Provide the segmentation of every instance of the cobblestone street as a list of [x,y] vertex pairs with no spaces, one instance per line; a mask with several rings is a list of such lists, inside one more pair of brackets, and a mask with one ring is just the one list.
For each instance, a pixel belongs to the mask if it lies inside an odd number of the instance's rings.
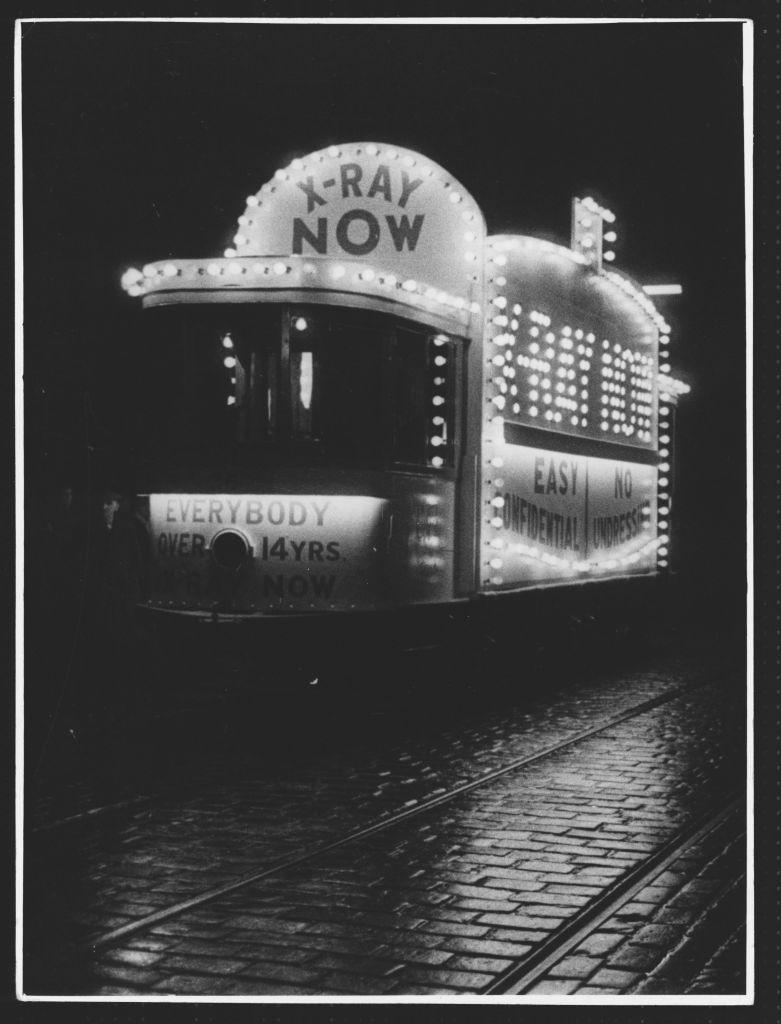
[[[738,668],[670,655],[650,667],[604,671],[548,693],[451,715],[441,724],[411,724],[306,758],[272,764],[246,756],[203,759],[175,782],[115,809],[57,824],[79,809],[79,798],[39,799],[26,852],[26,990],[131,997],[141,994],[256,995],[419,995],[484,993],[540,950],[694,819],[721,809],[744,776],[744,696]],[[571,950],[539,972],[525,994],[740,992],[745,985],[745,813],[737,809],[711,834],[692,846]],[[398,816],[400,821],[316,855],[317,849]],[[553,751],[587,730],[600,730]],[[451,796],[453,788],[485,783]],[[523,765],[495,775],[518,760]]]

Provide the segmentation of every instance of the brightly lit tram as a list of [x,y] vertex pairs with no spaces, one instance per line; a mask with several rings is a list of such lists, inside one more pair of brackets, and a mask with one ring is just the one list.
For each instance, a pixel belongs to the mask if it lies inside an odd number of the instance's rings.
[[487,236],[483,214],[467,190],[442,168],[420,154],[375,142],[330,147],[295,160],[248,198],[232,245],[220,258],[164,260],[126,271],[123,287],[143,304],[134,389],[140,396],[133,436],[148,439],[141,499],[147,517],[153,568],[143,603],[145,609],[214,621],[458,604],[530,588],[657,574],[670,567],[673,413],[679,395],[688,389],[669,374],[669,326],[640,286],[611,268],[612,213],[589,198],[574,201],[571,245],[511,235]]

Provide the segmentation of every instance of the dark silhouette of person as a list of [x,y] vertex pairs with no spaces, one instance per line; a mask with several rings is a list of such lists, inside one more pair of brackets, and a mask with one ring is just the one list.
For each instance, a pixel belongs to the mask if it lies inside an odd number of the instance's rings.
[[109,488],[100,493],[89,524],[86,546],[87,577],[86,582],[85,646],[87,653],[83,695],[84,710],[102,720],[116,721],[137,704],[137,699],[143,692],[143,680],[139,678],[139,649],[135,610],[143,592],[147,566],[137,519],[119,491]]

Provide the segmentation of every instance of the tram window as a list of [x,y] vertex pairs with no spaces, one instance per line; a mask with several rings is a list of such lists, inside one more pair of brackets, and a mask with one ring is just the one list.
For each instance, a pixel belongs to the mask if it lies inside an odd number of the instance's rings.
[[136,409],[138,444],[145,448],[163,446],[172,450],[197,452],[222,449],[233,444],[273,440],[276,429],[279,377],[280,312],[277,308],[265,310],[207,306],[195,308],[173,306],[150,310],[134,351],[137,361],[132,370],[140,400]]
[[381,426],[381,375],[384,333],[366,324],[311,316],[306,318],[293,316],[290,351],[290,386],[293,439],[321,441],[326,454],[337,459],[361,460],[381,458],[382,447]]
[[148,334],[139,344],[138,389],[145,397],[138,403],[139,431],[149,446],[201,456],[206,452],[228,451],[236,447],[263,445],[265,459],[284,458],[291,441],[299,458],[313,445],[321,456],[334,463],[380,465],[390,458],[396,464],[427,470],[454,465],[454,399],[459,342],[364,312],[306,307],[242,307],[227,305],[201,308],[164,307],[149,312]]
[[234,402],[228,397],[229,404],[235,404],[238,419],[237,433],[239,441],[256,441],[271,438],[274,433],[276,418],[278,369],[278,348],[275,337],[266,338],[258,337],[257,331],[248,331],[241,334],[234,332],[237,361],[234,380]]
[[216,444],[230,436],[235,422],[234,413],[227,402],[235,395],[236,360],[234,351],[222,344],[227,333],[220,323],[202,312],[198,319],[188,310],[164,307],[150,312],[146,330],[139,339],[135,349],[137,382],[137,391],[141,398],[136,407],[138,443],[140,447],[157,448],[161,446],[183,450],[196,450]]
[[428,409],[427,397],[428,393],[426,342],[423,337],[410,331],[399,330],[396,335],[394,358],[394,460],[405,463],[420,464],[425,462],[426,448],[425,426]]
[[321,435],[320,411],[322,387],[319,352],[311,342],[296,342],[291,345],[290,360],[291,411],[293,438],[317,440]]
[[350,458],[382,458],[382,396],[381,378],[383,354],[383,332],[364,325],[339,323],[333,322],[329,332],[326,388],[329,398],[327,406],[326,435],[335,450]]

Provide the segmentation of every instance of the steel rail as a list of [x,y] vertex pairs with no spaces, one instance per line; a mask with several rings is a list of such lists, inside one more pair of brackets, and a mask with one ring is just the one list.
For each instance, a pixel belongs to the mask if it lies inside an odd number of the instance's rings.
[[715,683],[719,679],[707,679],[670,690],[550,745],[431,798],[411,808],[407,808],[294,856],[281,858],[264,868],[252,872],[219,886],[212,888],[120,926],[84,942],[81,948],[95,950],[114,945],[127,937],[277,874],[311,861],[333,851],[391,829],[413,818],[430,812],[466,794],[510,773],[521,770],[607,730],[689,694],[703,686]]
[[715,814],[707,812],[694,820],[580,910],[525,957],[508,968],[483,989],[480,994],[491,995],[515,995],[525,993],[565,956],[574,949],[693,846],[714,832],[734,815],[743,802],[743,795],[728,794],[728,804]]
[[90,808],[50,822],[44,822],[29,830],[31,835],[36,835],[69,825],[93,820],[98,817],[114,812],[163,799],[163,795],[158,793],[142,794],[113,803]]
[[[91,823],[98,817],[136,805],[146,803],[152,803],[164,800],[170,796],[170,792],[154,791],[150,793],[142,794],[82,811],[75,812],[62,818],[47,822],[43,822],[27,830],[29,835],[37,835],[63,827],[77,824],[81,822]],[[723,674],[714,678],[701,680],[676,689],[670,692],[670,700],[684,692],[688,692],[703,686],[715,684],[723,679]],[[510,770],[516,766],[511,764]],[[599,728],[607,727],[600,724]]]

